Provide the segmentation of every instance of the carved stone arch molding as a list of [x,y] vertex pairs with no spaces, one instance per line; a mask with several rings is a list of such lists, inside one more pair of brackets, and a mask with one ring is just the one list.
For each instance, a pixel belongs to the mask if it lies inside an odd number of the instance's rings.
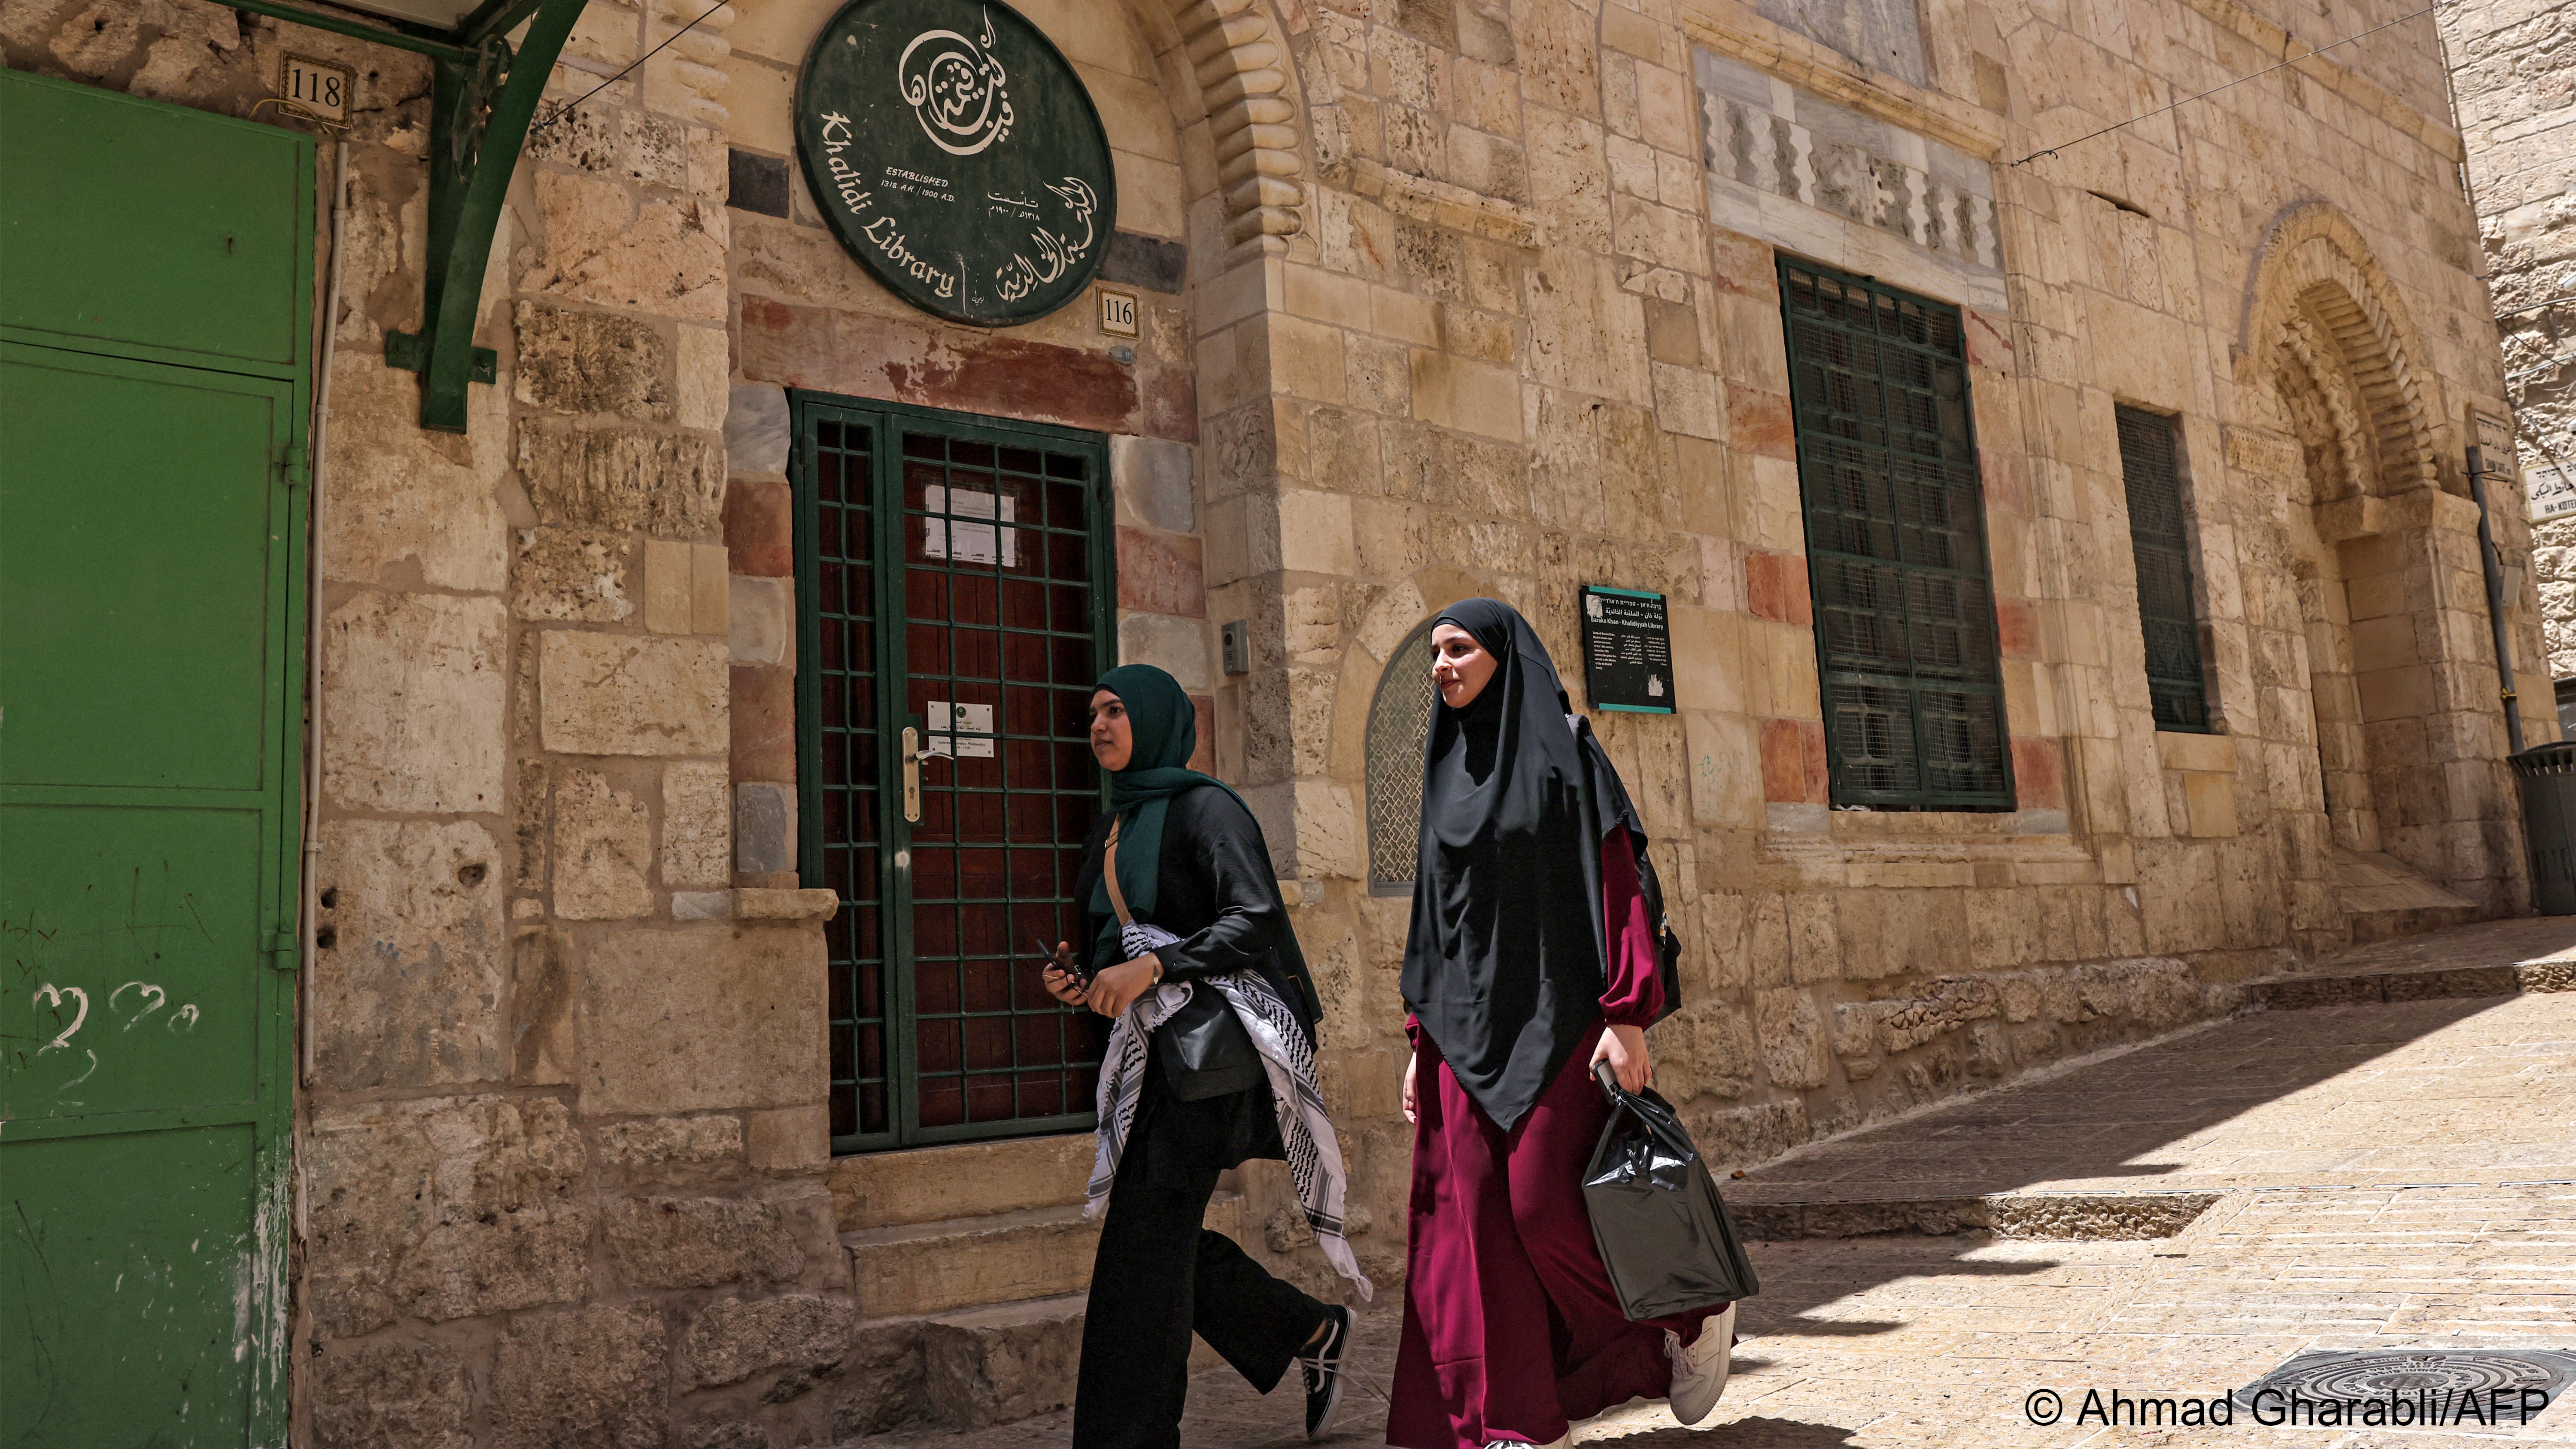
[[2356,416],[2337,419],[2368,435],[2376,460],[2375,492],[2387,497],[2439,483],[2433,419],[2437,408],[2415,366],[2423,351],[2402,302],[2356,228],[2339,210],[2320,200],[2294,205],[2275,220],[2257,254],[2247,290],[2237,355],[2240,385],[2266,387],[2283,366],[2300,367],[2331,394],[2340,391],[2329,374],[2340,373],[2356,400]]
[[1173,96],[1177,122],[1184,128],[1204,116],[1222,216],[1222,237],[1229,253],[1280,251],[1303,227],[1306,167],[1294,69],[1282,24],[1268,0],[1125,0],[1128,9],[1169,54],[1165,58],[1167,85],[1184,86],[1197,102],[1194,114],[1185,97]]

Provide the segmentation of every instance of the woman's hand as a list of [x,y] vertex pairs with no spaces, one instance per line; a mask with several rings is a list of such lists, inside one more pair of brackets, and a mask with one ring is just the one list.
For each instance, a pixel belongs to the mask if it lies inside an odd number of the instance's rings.
[[1418,1121],[1417,1085],[1417,1074],[1419,1059],[1418,1053],[1409,1057],[1402,1085],[1401,1102],[1403,1116],[1410,1125]]
[[1150,954],[1100,971],[1095,975],[1083,1000],[1092,1010],[1105,1017],[1115,1018],[1123,1014],[1135,1000],[1160,979],[1163,969],[1158,957]]
[[1070,1005],[1082,1005],[1086,992],[1083,984],[1071,969],[1072,953],[1068,942],[1059,942],[1048,965],[1042,972],[1042,983],[1046,990],[1060,1001]]
[[1632,1094],[1652,1083],[1652,1069],[1643,1029],[1635,1026],[1613,1024],[1605,1029],[1592,1056],[1590,1066],[1595,1067],[1605,1061],[1609,1062],[1621,1087]]

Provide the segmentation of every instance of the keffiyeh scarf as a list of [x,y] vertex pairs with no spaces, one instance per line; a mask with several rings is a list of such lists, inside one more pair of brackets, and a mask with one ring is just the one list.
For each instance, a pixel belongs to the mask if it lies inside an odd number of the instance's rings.
[[[1259,973],[1247,969],[1196,983],[1220,991],[1243,1025],[1265,1066],[1292,1183],[1304,1215],[1331,1267],[1355,1284],[1364,1300],[1373,1296],[1373,1286],[1359,1268],[1346,1239],[1344,1225],[1346,1177],[1338,1140],[1319,1090],[1311,1041],[1288,1006]],[[1099,1079],[1097,1156],[1087,1191],[1086,1217],[1104,1212],[1134,1120],[1149,1062],[1152,1032],[1190,1000],[1194,984],[1166,981],[1138,997],[1114,1024]],[[1123,925],[1122,944],[1130,961],[1176,942],[1179,938],[1146,922]]]

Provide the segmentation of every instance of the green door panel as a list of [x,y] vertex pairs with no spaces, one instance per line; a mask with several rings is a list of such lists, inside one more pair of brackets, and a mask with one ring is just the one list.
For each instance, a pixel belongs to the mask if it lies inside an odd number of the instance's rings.
[[0,506],[0,610],[8,619],[10,649],[0,655],[0,692],[10,782],[258,790],[276,726],[266,658],[275,528],[269,504],[294,389],[293,384],[0,342],[0,407],[5,407],[11,486]]
[[6,1043],[5,1097],[0,1102],[12,1138],[47,1118],[85,1118],[155,1109],[250,1108],[258,1090],[255,1020],[263,972],[259,933],[263,817],[259,810],[9,804],[0,808],[0,916],[5,922],[8,991],[0,995],[0,1043]]
[[0,70],[0,1449],[161,1449],[284,1445],[293,984],[298,802],[305,510],[300,486],[311,278],[311,142],[293,133]]
[[0,167],[0,256],[5,256],[8,286],[0,291],[0,325],[57,335],[67,341],[206,365],[247,365],[277,377],[295,374],[307,349],[312,143],[297,133],[12,71],[0,89],[0,131],[7,164]]
[[0,1364],[6,1364],[4,1442],[14,1449],[240,1449],[258,1359],[236,1351],[254,1300],[274,1293],[261,1268],[255,1130],[246,1124],[17,1143],[6,1149],[14,1209],[0,1225],[0,1293],[14,1310],[0,1324]]

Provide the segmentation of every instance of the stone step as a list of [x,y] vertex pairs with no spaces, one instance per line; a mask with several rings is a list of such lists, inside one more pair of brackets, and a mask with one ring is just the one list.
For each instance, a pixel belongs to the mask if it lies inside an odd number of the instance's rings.
[[1979,1230],[2008,1239],[2126,1241],[2169,1238],[2180,1232],[2223,1196],[2216,1192],[2171,1191],[2150,1193],[2005,1193],[1967,1196],[1805,1201],[1746,1201],[1730,1195],[1727,1208],[1740,1233],[1748,1239],[1846,1238],[1895,1234],[1948,1235]]
[[[1084,1217],[1079,1202],[1068,1204],[845,1232],[840,1239],[851,1258],[859,1312],[863,1319],[913,1317],[1078,1293],[1087,1288],[1100,1222]],[[1241,1194],[1223,1191],[1209,1204],[1205,1226],[1242,1241],[1244,1208]]]
[[825,1173],[842,1233],[942,1221],[978,1215],[1081,1204],[1095,1155],[1095,1136],[1083,1133],[874,1153],[834,1159]]
[[[921,1321],[921,1346],[925,1383],[925,1409],[929,1417],[955,1428],[979,1428],[1064,1409],[1073,1403],[1085,1313],[1085,1294],[1073,1293],[930,1316]],[[1202,1341],[1194,1340],[1189,1370],[1194,1373],[1222,1365],[1222,1360]]]
[[2461,967],[2415,965],[2375,969],[2294,973],[2246,982],[2248,1004],[2271,1011],[2339,1005],[2389,1003],[2433,999],[2491,997],[2576,990],[2576,960],[2536,960]]

